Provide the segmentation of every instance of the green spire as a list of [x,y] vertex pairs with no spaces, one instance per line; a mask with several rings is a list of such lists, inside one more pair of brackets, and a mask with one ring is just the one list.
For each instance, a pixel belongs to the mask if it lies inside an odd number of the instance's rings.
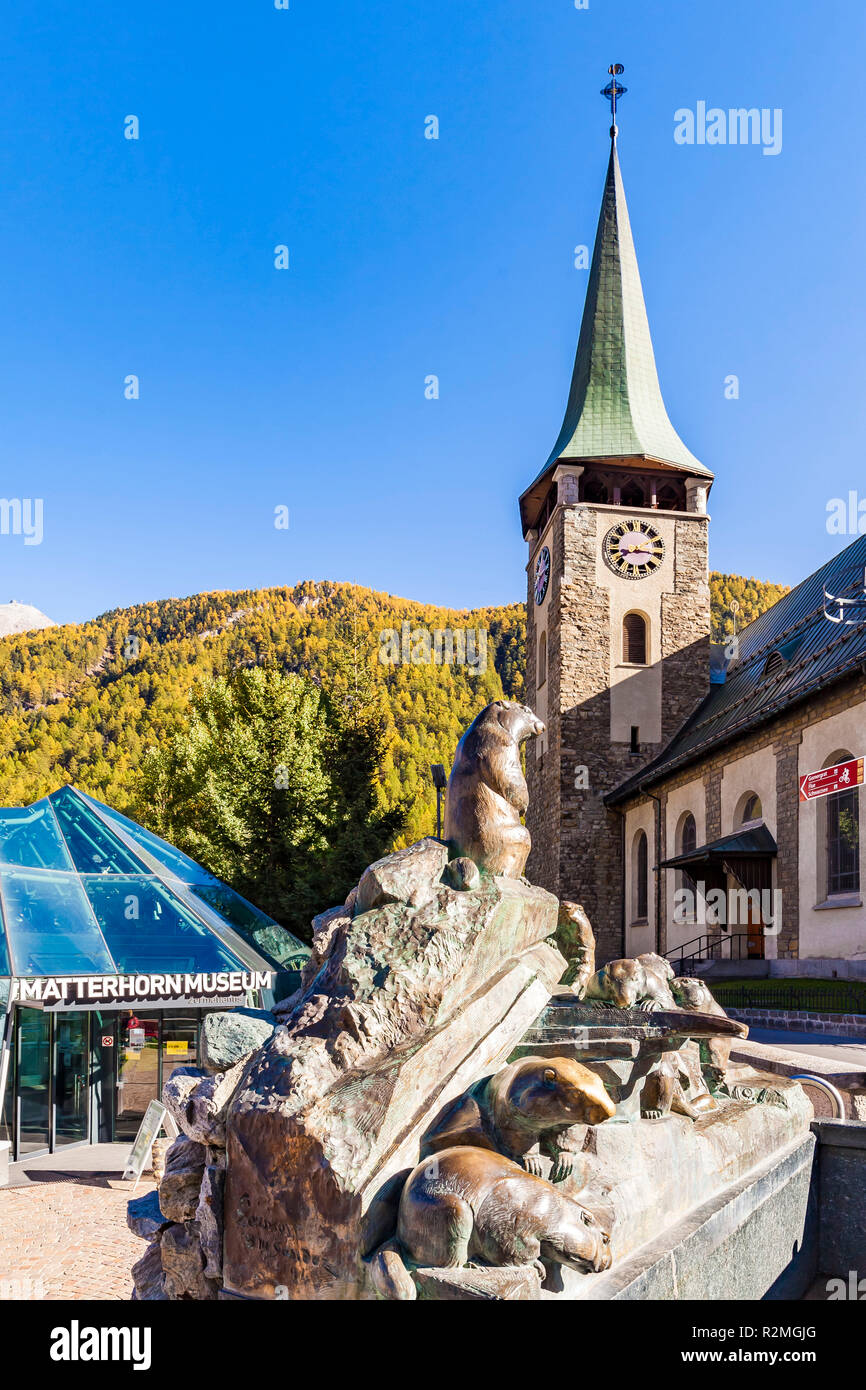
[[712,478],[712,473],[695,458],[678,436],[669,419],[661,394],[614,136],[603,197],[570,392],[563,425],[543,473],[558,460],[592,460],[637,455],[657,460],[693,475]]

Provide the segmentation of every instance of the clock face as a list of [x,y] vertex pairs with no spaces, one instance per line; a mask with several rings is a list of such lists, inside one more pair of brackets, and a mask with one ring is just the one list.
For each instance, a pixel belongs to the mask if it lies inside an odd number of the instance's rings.
[[550,551],[545,545],[540,552],[536,561],[534,577],[535,604],[541,604],[547,592],[550,574]]
[[603,543],[603,554],[605,562],[616,573],[630,580],[638,580],[655,572],[661,565],[665,552],[664,541],[654,527],[646,520],[631,518],[608,530]]

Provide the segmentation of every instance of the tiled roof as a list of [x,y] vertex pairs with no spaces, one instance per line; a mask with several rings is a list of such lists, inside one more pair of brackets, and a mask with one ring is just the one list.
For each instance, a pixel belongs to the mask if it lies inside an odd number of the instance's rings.
[[[825,614],[825,590],[835,597],[863,595],[866,566],[866,536],[861,536],[770,608],[740,633],[738,659],[728,664],[724,684],[712,684],[709,694],[660,756],[609,794],[607,802],[614,805],[644,786],[656,784],[676,770],[706,756],[723,743],[738,738],[797,703],[860,669],[866,670],[866,604],[848,611],[851,622],[832,622]],[[827,610],[834,614],[839,610],[831,603]]]

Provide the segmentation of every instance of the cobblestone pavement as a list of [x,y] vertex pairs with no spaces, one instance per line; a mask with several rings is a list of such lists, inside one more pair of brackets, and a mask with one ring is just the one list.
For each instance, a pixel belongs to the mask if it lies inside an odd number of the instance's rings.
[[[125,1217],[133,1182],[98,1174],[58,1181],[33,1182],[28,1186],[0,1191],[0,1299],[84,1300],[129,1300],[132,1288],[131,1268],[145,1251],[145,1244],[127,1229]],[[154,1184],[142,1180],[135,1195],[144,1195]]]

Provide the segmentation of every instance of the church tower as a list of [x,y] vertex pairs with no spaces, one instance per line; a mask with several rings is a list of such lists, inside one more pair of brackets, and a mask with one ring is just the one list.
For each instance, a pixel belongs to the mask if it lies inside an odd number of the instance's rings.
[[661,394],[617,152],[616,99],[625,91],[616,81],[622,67],[613,65],[607,95],[613,111],[610,154],[575,361],[563,425],[548,460],[520,500],[522,528],[528,545],[527,701],[548,728],[528,749],[529,825],[533,846],[527,872],[533,881],[584,906],[595,930],[599,961],[624,955],[624,927],[648,911],[645,902],[623,903],[623,820],[605,805],[605,794],[653,760],[709,690],[710,624],[707,497],[714,476],[684,445],[670,422]]

